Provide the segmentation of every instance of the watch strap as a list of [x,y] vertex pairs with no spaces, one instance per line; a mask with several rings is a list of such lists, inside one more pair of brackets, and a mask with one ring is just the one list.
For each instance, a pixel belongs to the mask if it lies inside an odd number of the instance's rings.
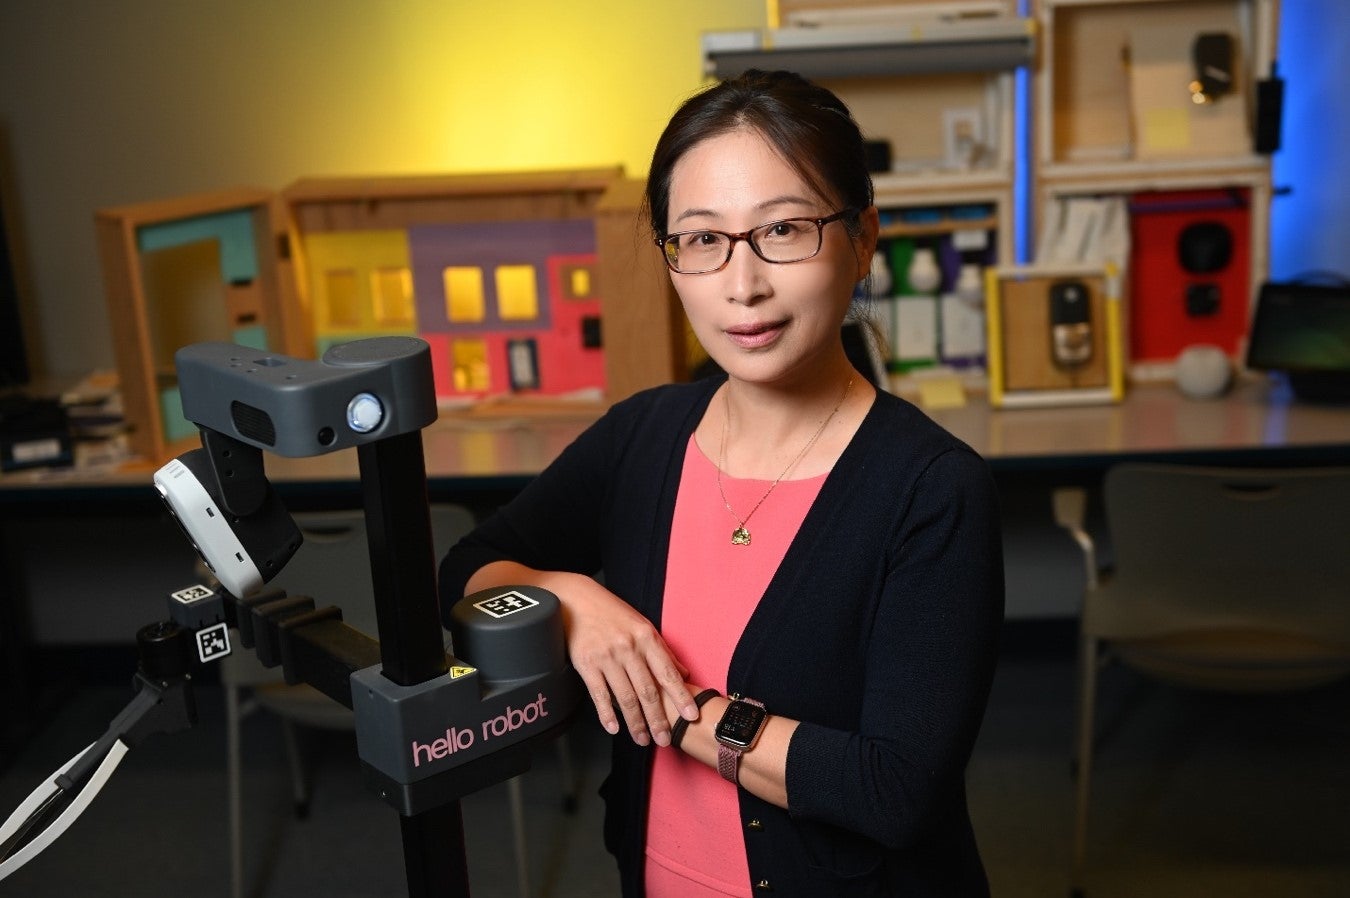
[[[670,746],[678,749],[690,721],[681,715],[676,720],[672,726]],[[713,688],[706,688],[693,697],[696,707],[700,708],[712,698],[721,695],[719,691]]]
[[724,743],[718,742],[718,771],[722,778],[734,784],[739,784],[739,761],[743,752]]
[[[722,778],[734,784],[739,785],[739,765],[742,756],[747,749],[731,746],[718,739],[718,771]],[[756,706],[762,709],[765,707],[763,703],[751,698],[741,697],[732,697],[732,703],[737,701]]]

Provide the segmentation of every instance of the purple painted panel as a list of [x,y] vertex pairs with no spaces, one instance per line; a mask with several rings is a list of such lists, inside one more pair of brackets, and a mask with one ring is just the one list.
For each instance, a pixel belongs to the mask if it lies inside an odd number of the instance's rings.
[[[546,262],[550,256],[595,253],[596,243],[593,223],[587,219],[434,224],[408,228],[409,249],[419,330],[430,333],[445,332],[468,333],[547,329],[550,325],[550,287]],[[532,321],[502,321],[498,313],[494,271],[499,265],[534,265],[539,293],[539,319]],[[450,324],[447,316],[442,271],[449,266],[476,266],[482,268],[486,317],[480,325]]]

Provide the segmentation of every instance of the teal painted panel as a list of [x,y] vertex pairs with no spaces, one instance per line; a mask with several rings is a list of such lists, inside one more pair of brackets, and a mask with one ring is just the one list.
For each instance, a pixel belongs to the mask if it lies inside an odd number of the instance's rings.
[[263,351],[268,351],[266,328],[260,324],[236,329],[233,333],[233,341],[237,344]]
[[137,245],[141,252],[172,247],[200,241],[219,240],[223,282],[253,281],[258,275],[259,266],[256,254],[252,212],[245,210],[232,210],[144,226],[137,229]]
[[163,436],[167,443],[194,436],[198,433],[196,425],[184,417],[182,409],[180,389],[176,385],[162,390],[159,397]]

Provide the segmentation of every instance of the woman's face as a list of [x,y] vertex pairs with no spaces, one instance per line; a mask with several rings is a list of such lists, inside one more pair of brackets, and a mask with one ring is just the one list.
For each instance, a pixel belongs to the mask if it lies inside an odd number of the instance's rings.
[[[711,357],[734,378],[769,385],[787,385],[814,374],[837,353],[842,355],[840,328],[857,281],[866,275],[876,239],[876,209],[863,212],[864,235],[855,242],[841,220],[824,225],[820,254],[803,261],[784,264],[765,263],[743,240],[735,243],[730,261],[720,271],[695,275],[675,273],[670,274],[694,332]],[[813,193],[802,179],[755,130],[742,129],[707,138],[687,151],[672,168],[667,234],[707,228],[736,234],[782,218],[823,218],[839,211],[832,202]]]

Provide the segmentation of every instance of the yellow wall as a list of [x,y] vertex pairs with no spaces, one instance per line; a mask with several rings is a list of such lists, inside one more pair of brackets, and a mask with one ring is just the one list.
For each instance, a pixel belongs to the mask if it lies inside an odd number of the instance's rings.
[[39,370],[63,376],[113,364],[92,225],[94,208],[244,184],[279,189],[300,176],[453,172],[623,165],[631,175],[644,175],[653,142],[675,105],[703,83],[698,40],[703,31],[764,26],[765,0],[684,0],[677,4],[624,0],[498,0],[234,0],[225,4],[156,0],[66,4],[37,0],[0,2],[0,173],[19,235],[27,298],[22,312]]

